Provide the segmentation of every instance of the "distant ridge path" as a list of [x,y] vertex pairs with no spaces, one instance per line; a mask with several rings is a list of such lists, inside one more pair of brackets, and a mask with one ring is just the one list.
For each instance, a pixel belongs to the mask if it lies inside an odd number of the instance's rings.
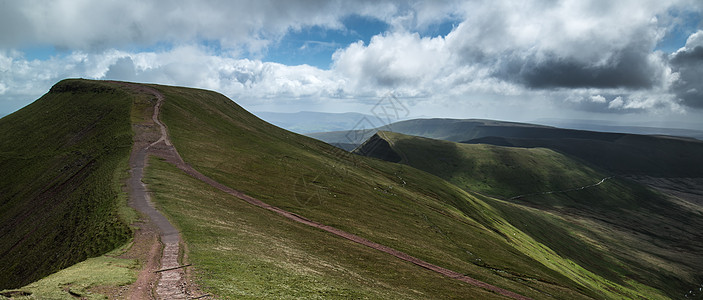
[[[410,262],[424,268],[463,282],[486,289],[501,295],[515,299],[525,300],[529,298],[508,290],[503,289],[462,274],[424,261],[387,246],[376,243],[356,235],[343,231],[339,229],[310,220],[302,216],[295,214],[274,206],[270,205],[224,185],[204,175],[185,162],[171,142],[168,136],[166,126],[158,120],[158,115],[160,107],[164,100],[164,96],[160,93],[150,88],[144,87],[145,90],[150,90],[159,99],[154,111],[153,121],[160,126],[162,135],[160,139],[149,146],[151,152],[165,159],[179,168],[189,175],[202,181],[220,190],[256,206],[276,213],[291,220],[316,228],[320,229],[349,240],[389,254],[405,261]],[[174,238],[177,240],[178,235],[177,230]]]
[[551,191],[542,192],[527,194],[515,196],[510,198],[509,200],[513,200],[531,196],[540,195],[552,194],[559,193],[564,193],[574,191],[583,190],[589,188],[595,187],[600,185],[606,181],[614,177],[615,176],[609,176],[611,177],[606,177],[602,179],[598,182],[594,184],[589,185],[565,190]]

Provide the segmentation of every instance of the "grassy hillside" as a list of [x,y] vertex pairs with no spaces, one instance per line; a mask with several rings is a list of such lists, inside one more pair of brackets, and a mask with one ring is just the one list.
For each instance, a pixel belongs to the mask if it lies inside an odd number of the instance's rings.
[[[479,143],[506,146],[537,148],[548,148],[582,160],[606,170],[620,174],[638,174],[668,177],[703,177],[703,156],[699,155],[703,150],[703,141],[687,138],[611,133],[565,129],[538,125],[486,120],[428,119],[417,119],[394,123],[377,129],[411,135],[456,142]],[[335,145],[341,145],[345,150],[350,150],[372,136],[377,130],[368,130],[351,133],[347,131],[309,134],[310,136]]]
[[391,161],[404,163],[446,179],[460,187],[484,194],[507,199],[518,195],[566,189],[592,184],[607,176],[554,151],[543,148],[530,149],[502,147],[490,145],[470,145],[381,131],[356,150],[355,153]]
[[[703,262],[701,236],[696,229],[703,225],[703,217],[697,212],[675,204],[668,199],[634,183],[617,178],[612,178],[595,187],[572,190],[578,187],[591,185],[610,175],[552,150],[541,148],[520,148],[456,143],[388,132],[380,132],[355,151],[361,154],[374,157],[399,157],[401,162],[439,176],[465,190],[508,199],[518,195],[528,195],[508,202],[485,198],[486,202],[500,211],[507,220],[537,240],[588,268],[610,276],[616,273],[633,279],[640,278],[648,284],[667,290],[672,297],[683,293],[698,282],[703,274],[695,267]],[[541,192],[565,190],[569,192],[541,194]]]
[[[465,141],[465,143],[481,143],[517,147],[538,147],[549,148],[582,160],[591,164],[618,174],[629,174],[646,175],[660,177],[703,177],[703,151],[703,142],[685,138],[623,134],[594,133],[594,138],[551,137],[547,136],[538,138],[508,137],[486,137]],[[612,139],[598,139],[603,135],[614,135]]]
[[[162,117],[176,146],[185,160],[200,171],[222,183],[277,206],[322,223],[327,224],[395,248],[422,259],[530,297],[543,298],[549,295],[561,298],[636,296],[652,298],[660,297],[662,293],[630,279],[615,276],[610,279],[584,268],[572,260],[561,256],[507,221],[500,211],[487,204],[486,200],[470,194],[435,176],[406,166],[351,155],[324,143],[279,129],[258,119],[219,94],[200,90],[156,86],[166,97]],[[249,259],[269,261],[281,254],[243,249],[250,246],[229,238],[223,238],[221,233],[228,232],[234,235],[251,234],[235,228],[242,225],[243,212],[229,209],[232,204],[214,196],[202,196],[201,200],[186,200],[177,195],[191,192],[177,190],[166,182],[170,175],[158,175],[167,167],[150,174],[153,181],[149,188],[161,190],[162,200],[158,200],[177,225],[183,229],[186,242],[202,245],[191,249],[191,255],[199,264],[202,284],[230,297],[240,297],[242,292],[232,286],[237,284],[221,278],[236,278],[245,266],[223,268],[218,265],[242,249],[258,255]],[[301,257],[284,263],[299,266],[299,262],[327,260],[318,254],[295,250]],[[345,246],[328,254],[336,261],[348,256],[359,255],[354,248]],[[384,282],[377,274],[383,270],[372,269],[368,275],[373,281]],[[313,273],[300,275],[303,282],[316,282]],[[320,232],[295,234],[316,235],[297,239],[318,240]],[[220,207],[196,204],[212,198]],[[189,210],[187,214],[179,212],[169,206]],[[273,238],[267,234],[259,237],[266,241]],[[204,216],[196,222],[190,219],[197,215]],[[282,244],[273,239],[274,250]],[[338,297],[345,295],[340,291],[332,291]],[[258,219],[268,220],[267,212]],[[421,284],[413,280],[408,279],[408,284]],[[412,277],[402,271],[398,276]],[[220,213],[228,216],[211,217]],[[248,286],[255,289],[255,281]],[[455,297],[472,297],[464,294]]]
[[[413,167],[350,154],[327,144],[277,128],[258,119],[220,94],[202,90],[152,85],[166,96],[161,115],[175,146],[186,161],[201,172],[226,185],[271,204],[316,221],[346,231],[485,282],[533,298],[666,298],[699,278],[690,279],[700,261],[700,246],[686,240],[700,240],[693,228],[700,228],[697,218],[654,201],[651,207],[671,209],[669,215],[628,207],[632,212],[614,226],[605,222],[623,214],[608,211],[608,202],[596,202],[603,210],[589,210],[590,215],[574,214],[580,206],[589,205],[588,198],[548,198],[527,202],[532,208],[476,194],[449,178],[444,179]],[[124,243],[131,233],[116,211],[124,206],[124,196],[120,191],[132,142],[131,126],[146,117],[149,107],[111,83],[69,79],[56,85],[51,92],[21,111],[0,120],[0,166],[7,171],[0,182],[1,279],[18,287],[17,277],[29,282],[91,256],[102,254]],[[498,298],[496,294],[431,272],[391,256],[290,221],[214,189],[190,177],[166,162],[152,158],[145,179],[156,203],[182,232],[196,280],[204,290],[225,298],[404,298]],[[25,287],[39,295],[53,295],[58,285],[61,297],[68,297],[64,288],[92,294],[91,285],[108,282],[110,286],[131,281],[135,262],[104,257],[82,263]],[[528,157],[538,162],[524,161],[519,153],[492,151],[520,162],[520,167],[536,167],[559,154],[534,148]],[[386,159],[408,162],[408,154],[396,150],[397,142],[385,138]],[[626,203],[649,197],[648,191],[632,195],[618,186],[607,190]],[[600,172],[572,164],[575,180],[587,180]],[[104,265],[117,265],[114,276],[82,278]],[[487,177],[508,173],[509,166],[484,167],[476,165]],[[667,226],[654,234],[651,225],[636,223],[647,216],[652,224]],[[542,181],[564,175],[544,173]],[[485,194],[498,195],[487,184]],[[679,216],[679,224],[668,221]],[[569,163],[567,158],[552,163]],[[464,176],[465,183],[474,179]]]
[[19,111],[0,119],[0,207],[0,289],[19,287],[85,259],[105,253],[126,242],[130,237],[131,231],[118,216],[117,209],[126,203],[125,195],[120,196],[121,179],[126,175],[127,161],[132,143],[132,135],[130,121],[131,97],[109,84],[76,80],[66,80],[57,84],[43,97]]
[[188,244],[190,262],[196,266],[196,275],[207,290],[220,296],[235,299],[287,298],[292,299],[354,299],[365,298],[380,299],[457,298],[474,297],[490,299],[500,297],[489,292],[417,267],[412,264],[395,259],[385,254],[280,217],[276,214],[257,208],[182,173],[172,165],[153,159],[147,171],[148,177],[146,181],[151,189],[155,191],[155,200],[161,209],[175,220]]

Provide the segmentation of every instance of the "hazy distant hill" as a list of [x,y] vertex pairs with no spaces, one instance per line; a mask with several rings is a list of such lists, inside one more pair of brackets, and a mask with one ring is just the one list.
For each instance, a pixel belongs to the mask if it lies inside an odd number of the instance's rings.
[[[492,144],[496,145],[522,147],[540,147],[549,148],[584,160],[610,171],[629,174],[644,174],[658,176],[699,177],[703,175],[703,142],[692,138],[611,133],[566,129],[530,124],[485,120],[427,119],[417,119],[394,123],[381,129],[406,134],[456,142]],[[376,130],[350,132],[346,131],[307,134],[311,136],[332,144],[346,143],[345,149],[350,150],[361,144],[356,140],[367,139],[374,134]],[[359,137],[354,139],[352,144],[349,137]]]
[[548,131],[541,135],[532,136],[528,135],[518,136],[490,136],[464,141],[465,143],[482,144],[490,144],[526,148],[542,147],[552,149],[590,163],[604,169],[620,174],[633,174],[663,177],[703,177],[703,142],[694,139],[663,136],[606,133],[566,130],[560,130],[564,135],[551,135]]
[[609,124],[605,122],[600,122],[585,120],[571,120],[549,119],[535,121],[535,123],[552,125],[562,128],[595,131],[606,132],[639,134],[652,135],[662,135],[688,137],[695,138],[699,140],[703,140],[703,130],[699,130],[679,128],[640,126],[629,126]]
[[303,111],[303,112],[291,113],[259,112],[253,113],[260,118],[276,126],[298,133],[304,134],[313,132],[351,130],[357,126],[363,119],[372,120],[376,119],[372,116],[358,113],[332,113],[310,112]]
[[376,128],[366,128],[362,130],[352,130],[308,133],[306,135],[326,142],[349,151],[352,150],[372,136],[379,130],[389,131],[438,139],[453,141],[459,141],[471,139],[477,137],[473,131],[478,127],[490,125],[500,125],[522,127],[546,127],[546,126],[518,123],[476,119],[468,119],[464,120],[456,119],[414,119],[412,120],[401,121]]

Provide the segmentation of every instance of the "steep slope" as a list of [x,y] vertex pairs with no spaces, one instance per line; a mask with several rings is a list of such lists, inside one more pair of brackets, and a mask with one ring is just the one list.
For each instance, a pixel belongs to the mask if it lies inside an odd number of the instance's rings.
[[[668,291],[671,297],[681,296],[690,288],[696,286],[703,274],[695,267],[703,262],[701,236],[696,229],[703,225],[703,218],[698,211],[678,204],[637,184],[611,176],[552,150],[541,148],[519,148],[488,145],[470,145],[387,132],[380,132],[354,152],[378,158],[373,152],[379,151],[385,157],[391,152],[406,164],[439,176],[466,190],[508,199],[512,202],[486,199],[487,203],[501,211],[508,221],[561,254],[578,262],[583,266],[607,276],[614,272]],[[389,145],[391,149],[373,147],[378,144]]]
[[[610,280],[580,267],[574,262],[559,255],[513,226],[483,200],[469,194],[434,176],[405,166],[352,156],[326,144],[279,129],[256,118],[221,95],[201,90],[156,86],[166,97],[161,118],[168,127],[173,143],[188,164],[215,181],[307,219],[334,227],[406,253],[426,261],[523,295],[540,298],[550,295],[563,298],[596,297],[661,297],[660,292],[634,281]],[[168,207],[191,207],[195,215],[179,213],[172,208],[170,214],[180,228],[184,228],[183,235],[191,250],[189,257],[201,270],[203,286],[211,286],[217,294],[233,297],[241,296],[231,281],[233,271],[217,266],[243,246],[233,240],[220,238],[220,232],[228,232],[236,236],[243,234],[232,221],[210,218],[230,205],[217,199],[224,207],[200,206],[177,195],[189,189],[186,184],[177,192],[162,179],[149,185],[162,197],[158,204]],[[299,260],[274,261],[274,268],[294,269],[310,267],[303,262],[321,258],[306,252]],[[345,247],[330,255],[355,256],[353,247]],[[170,177],[163,168],[150,175],[156,180]],[[256,254],[257,265],[272,258],[265,252]],[[381,281],[379,270],[374,270],[370,275],[376,283]],[[248,280],[240,285],[256,289]],[[303,274],[302,280],[311,280],[311,274]],[[195,223],[190,219],[197,215],[203,215]],[[343,297],[333,290],[330,297]],[[405,282],[408,288],[420,282]],[[265,234],[263,240],[276,239]],[[238,218],[234,210],[229,218]],[[352,268],[338,265],[332,268]],[[401,272],[397,276],[410,276]],[[313,288],[314,293],[324,293]],[[472,297],[462,294],[456,297]]]
[[350,132],[346,131],[308,134],[310,136],[335,145],[342,145],[348,150],[355,145],[359,145],[374,134],[378,130],[391,131],[411,135],[457,142],[490,144],[503,146],[548,148],[575,157],[606,170],[619,174],[634,174],[665,177],[703,177],[703,156],[698,154],[703,152],[703,141],[687,138],[599,132],[565,129],[529,124],[486,120],[426,119],[418,119],[398,122],[373,130]]
[[583,164],[549,149],[541,148],[530,149],[502,147],[490,145],[470,145],[407,135],[384,131],[380,131],[352,153],[400,163],[402,155],[403,163],[431,173],[447,180],[462,188],[488,195],[506,199],[519,195],[562,190],[588,185],[610,176],[597,172]]
[[66,80],[57,84],[43,97],[19,111],[0,119],[0,220],[0,289],[18,287],[90,257],[102,254],[126,242],[130,237],[131,231],[118,216],[117,209],[127,201],[123,195],[120,199],[120,184],[126,173],[126,165],[132,143],[130,120],[131,98],[111,84]]

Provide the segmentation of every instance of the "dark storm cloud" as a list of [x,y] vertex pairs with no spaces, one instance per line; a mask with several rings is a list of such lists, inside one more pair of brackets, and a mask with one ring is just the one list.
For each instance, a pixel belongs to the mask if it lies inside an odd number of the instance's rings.
[[673,71],[679,73],[679,79],[672,85],[672,90],[678,98],[682,100],[685,105],[697,108],[703,108],[703,46],[697,46],[692,48],[677,52],[673,57],[670,62]]
[[595,88],[650,88],[656,80],[652,76],[655,70],[647,63],[646,58],[638,54],[631,55],[630,53],[624,52],[614,59],[603,65],[591,65],[568,58],[563,59],[555,58],[542,63],[529,63],[521,70],[520,77],[527,86],[538,88],[562,87],[571,88],[580,88],[584,87]]
[[542,54],[543,58],[539,59],[532,56],[525,58],[512,58],[504,60],[494,75],[499,78],[522,84],[530,88],[542,89],[559,88],[620,88],[637,89],[650,88],[660,80],[658,66],[652,65],[648,58],[648,54],[642,49],[633,47],[615,51],[605,63],[596,63],[585,61],[572,57],[559,57],[553,54]]

